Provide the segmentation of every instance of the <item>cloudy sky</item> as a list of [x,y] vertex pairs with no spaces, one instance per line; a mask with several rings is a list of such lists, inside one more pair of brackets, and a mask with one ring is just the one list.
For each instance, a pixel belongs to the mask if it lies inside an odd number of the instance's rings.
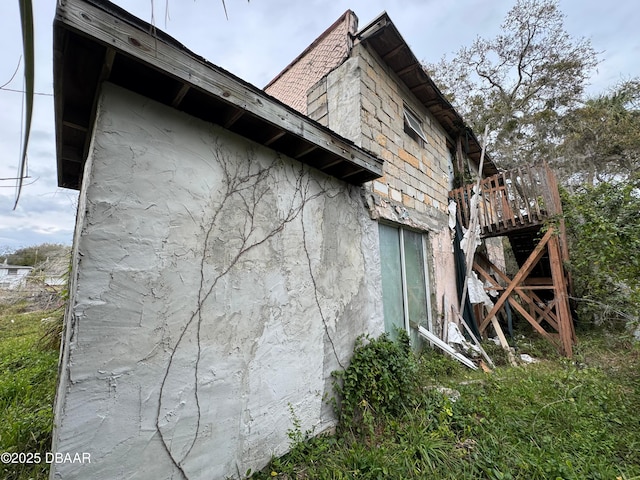
[[[116,4],[167,32],[191,50],[261,88],[281,70],[347,9],[352,9],[359,18],[361,28],[385,9],[419,59],[435,62],[445,54],[449,56],[462,46],[470,44],[476,36],[490,38],[496,34],[503,19],[515,0],[364,0],[226,0],[229,18],[225,18],[221,0],[116,0]],[[36,39],[36,97],[29,155],[29,172],[18,207],[14,212],[15,182],[20,151],[22,95],[14,91],[23,89],[22,64],[13,80],[0,91],[0,239],[0,251],[47,242],[71,244],[77,200],[77,192],[57,187],[52,87],[52,29],[56,0],[34,0]],[[565,27],[573,38],[590,38],[601,62],[591,81],[590,94],[602,93],[620,81],[640,75],[640,35],[636,32],[640,19],[640,11],[635,0],[604,2],[600,0],[560,0],[561,9],[566,16]],[[0,86],[10,81],[21,57],[18,1],[4,0],[0,25],[0,43],[3,47],[0,59]]]

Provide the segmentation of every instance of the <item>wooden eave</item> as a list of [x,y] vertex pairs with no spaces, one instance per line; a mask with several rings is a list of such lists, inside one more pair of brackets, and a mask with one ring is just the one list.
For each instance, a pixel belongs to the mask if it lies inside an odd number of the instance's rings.
[[189,51],[176,40],[106,0],[60,0],[54,22],[54,81],[58,186],[79,190],[93,128],[97,101],[102,83],[107,81],[206,121],[217,124],[233,132],[350,183],[359,184],[382,176],[383,161],[268,95],[263,91]]
[[[380,57],[394,72],[406,86],[437,120],[453,140],[462,137],[466,152],[470,159],[479,164],[482,148],[476,136],[427,74],[391,20],[386,11],[356,34],[356,40],[373,49]],[[485,153],[483,172],[485,176],[497,174],[498,170],[490,158]]]

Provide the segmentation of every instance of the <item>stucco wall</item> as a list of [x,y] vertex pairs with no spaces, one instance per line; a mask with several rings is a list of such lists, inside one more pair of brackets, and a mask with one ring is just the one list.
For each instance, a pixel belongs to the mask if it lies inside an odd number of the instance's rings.
[[369,218],[357,189],[218,128],[108,84],[99,103],[97,122],[81,194],[73,262],[71,301],[67,319],[56,411],[54,449],[59,452],[91,452],[91,464],[58,464],[52,470],[52,478],[78,479],[151,478],[218,479],[259,467],[288,448],[287,430],[292,428],[291,408],[305,430],[320,431],[334,423],[333,415],[323,396],[331,393],[331,372],[348,362],[356,336],[364,332],[379,334],[383,328],[377,224]]

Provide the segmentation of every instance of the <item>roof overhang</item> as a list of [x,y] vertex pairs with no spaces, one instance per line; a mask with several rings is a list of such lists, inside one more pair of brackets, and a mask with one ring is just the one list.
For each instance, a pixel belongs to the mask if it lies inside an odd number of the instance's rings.
[[80,188],[84,163],[87,158],[101,83],[107,81],[202,119],[219,125],[233,132],[350,183],[359,184],[382,176],[383,161],[275,99],[261,90],[191,52],[170,36],[105,0],[60,0],[54,22],[54,81],[58,182],[59,186],[74,189]]
[[[443,127],[449,136],[453,139],[461,138],[467,154],[474,162],[479,163],[482,149],[480,143],[470,127],[466,125],[463,119],[445,97],[425,71],[422,65],[417,59],[385,11],[369,24],[356,33],[356,40],[372,48],[402,81],[415,96],[431,113]],[[485,152],[483,172],[486,176],[498,173],[496,166]]]

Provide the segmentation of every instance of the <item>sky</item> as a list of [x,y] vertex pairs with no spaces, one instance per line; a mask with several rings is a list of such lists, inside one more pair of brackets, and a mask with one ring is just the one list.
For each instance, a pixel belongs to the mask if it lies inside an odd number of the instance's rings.
[[[355,11],[361,29],[382,12],[386,11],[418,59],[434,63],[446,54],[450,59],[460,47],[470,45],[476,37],[490,38],[496,35],[506,14],[516,0],[357,0],[226,0],[227,20],[221,0],[115,0],[116,4],[173,36],[190,50],[258,87],[262,88],[347,9]],[[36,43],[36,94],[28,158],[28,173],[17,208],[13,209],[16,194],[15,187],[21,144],[23,95],[15,90],[23,89],[22,50],[18,1],[4,0],[0,24],[0,85],[10,82],[0,91],[0,253],[43,243],[72,244],[78,192],[57,187],[53,99],[52,60],[52,29],[56,0],[34,0]],[[635,0],[604,2],[600,0],[559,0],[560,8],[565,16],[565,28],[572,38],[589,38],[601,61],[590,82],[588,94],[595,95],[606,92],[621,81],[640,76],[640,33],[636,30],[640,20],[640,11]],[[9,81],[18,67],[15,77]]]

